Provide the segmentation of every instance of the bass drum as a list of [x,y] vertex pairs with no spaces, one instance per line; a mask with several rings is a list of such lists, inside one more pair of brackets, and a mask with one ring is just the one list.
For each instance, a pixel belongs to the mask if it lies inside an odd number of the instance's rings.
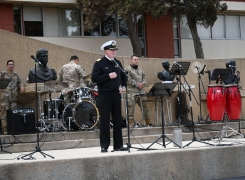
[[89,101],[85,100],[82,101],[82,102],[75,104],[75,103],[67,105],[64,110],[62,115],[63,123],[67,125],[69,128],[69,121],[70,119],[70,124],[71,130],[76,130],[80,129],[85,130],[93,129],[97,124],[99,120],[99,114],[98,110],[94,104]]

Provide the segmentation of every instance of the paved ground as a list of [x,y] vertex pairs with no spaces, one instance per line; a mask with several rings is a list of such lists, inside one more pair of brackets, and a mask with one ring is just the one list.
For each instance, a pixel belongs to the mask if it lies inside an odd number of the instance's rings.
[[[166,143],[166,149],[163,145],[161,138],[158,143],[150,144],[143,144],[139,145],[133,144],[129,151],[115,152],[111,152],[114,148],[110,146],[107,153],[100,153],[100,147],[83,148],[59,150],[41,151],[48,155],[44,158],[40,152],[36,152],[32,155],[33,159],[29,159],[29,154],[32,152],[26,152],[14,153],[10,154],[2,151],[0,154],[0,164],[8,164],[17,163],[25,161],[32,161],[30,160],[40,161],[53,160],[50,156],[54,157],[54,160],[69,159],[82,158],[90,157],[111,156],[126,154],[150,153],[153,151],[176,151],[183,150],[171,143],[170,144]],[[188,146],[183,147],[191,141],[182,141],[182,146],[184,149],[203,148],[211,147],[211,145],[218,146],[234,146],[244,144],[245,146],[245,138],[223,138],[222,141],[215,140],[199,142],[195,141]],[[143,150],[138,150],[139,147]],[[33,153],[35,149],[33,146]],[[149,148],[147,148],[151,145],[153,145]],[[22,157],[26,155],[26,157]],[[3,148],[4,151],[4,145]]]

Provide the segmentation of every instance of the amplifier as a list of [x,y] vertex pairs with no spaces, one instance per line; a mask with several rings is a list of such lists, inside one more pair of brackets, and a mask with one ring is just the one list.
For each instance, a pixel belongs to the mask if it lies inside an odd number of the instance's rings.
[[11,135],[18,134],[26,134],[35,133],[35,113],[34,109],[26,108],[18,108],[11,110],[7,110],[7,120],[8,134],[13,134]]

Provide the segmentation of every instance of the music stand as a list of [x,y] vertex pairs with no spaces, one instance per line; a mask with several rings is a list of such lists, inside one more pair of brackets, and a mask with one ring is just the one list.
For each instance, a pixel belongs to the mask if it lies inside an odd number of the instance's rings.
[[165,138],[169,140],[169,141],[173,143],[180,148],[182,147],[180,146],[174,142],[174,141],[167,137],[164,133],[164,119],[163,102],[163,96],[171,96],[171,94],[173,90],[177,84],[178,83],[172,82],[174,83],[157,83],[153,85],[153,86],[147,94],[147,96],[160,96],[161,98],[161,105],[162,123],[162,135],[157,139],[149,146],[145,149],[143,150],[149,150],[149,149],[153,144],[158,143],[158,140],[162,138],[163,140],[163,145],[165,149],[166,147],[165,142]]
[[[11,80],[12,79],[0,79],[0,89],[6,89],[8,85]],[[0,152],[4,152],[12,154],[13,153],[3,150],[1,139],[0,137],[0,145],[1,149]]]
[[171,68],[170,76],[171,75],[186,75],[188,71],[189,67],[191,63],[192,62],[177,62],[176,64],[175,62]]
[[225,81],[228,77],[231,72],[231,69],[214,69],[210,78],[210,80],[218,80],[219,77],[222,81],[221,83]]
[[[171,69],[170,75],[179,75],[179,78],[176,78],[178,83],[178,93],[177,97],[178,103],[178,117],[175,123],[172,124],[174,125],[178,125],[187,123],[187,124],[189,123],[188,120],[186,121],[187,118],[182,118],[185,117],[185,111],[183,109],[187,108],[182,106],[184,106],[184,102],[185,96],[181,93],[182,91],[182,87],[183,87],[185,91],[186,91],[185,87],[182,85],[181,80],[181,76],[184,75],[182,76],[186,75],[190,66],[191,62],[176,62],[178,63],[174,63]],[[185,120],[185,122],[182,121]]]

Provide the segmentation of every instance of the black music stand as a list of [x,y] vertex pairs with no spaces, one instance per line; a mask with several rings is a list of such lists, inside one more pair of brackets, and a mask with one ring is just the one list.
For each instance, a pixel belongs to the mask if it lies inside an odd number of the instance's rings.
[[[182,76],[186,75],[189,69],[191,62],[176,62],[178,63],[174,63],[171,69],[171,70],[170,74],[172,75],[179,76],[179,78],[176,78],[178,83],[178,96],[177,94],[178,102],[178,117],[175,123],[173,123],[173,125],[188,124],[189,124],[189,120],[185,117],[183,108],[184,109],[186,109],[187,108],[182,106],[184,106],[184,100],[185,96],[183,97],[182,93],[181,95],[182,90],[182,86],[186,92],[187,94],[187,92],[181,81],[181,76]],[[185,120],[185,122],[182,121]]]
[[[171,94],[173,90],[177,84],[178,83],[172,82],[174,83],[157,83],[153,85],[153,86],[147,94],[147,96],[160,96],[161,98],[161,104],[162,124],[162,135],[157,139],[149,146],[145,149],[143,150],[149,150],[149,148],[155,143],[158,143],[159,145],[158,140],[160,140],[162,137],[163,141],[163,145],[165,149],[166,147],[165,142],[165,138],[169,140],[169,141],[173,143],[180,148],[182,148],[172,140],[167,137],[164,133],[164,119],[163,102],[163,96],[171,96]],[[152,149],[150,149],[150,150],[154,150]]]
[[[12,79],[0,79],[0,89],[6,89],[8,85],[11,80]],[[0,137],[0,145],[1,149],[0,152],[4,152],[12,154],[13,153],[3,150],[1,139]]]
[[175,62],[171,68],[170,76],[171,75],[181,75],[179,76],[183,75],[186,75],[188,71],[189,67],[191,63],[192,62],[177,62],[176,64]]
[[231,69],[214,69],[210,78],[210,80],[216,80],[216,83],[218,83],[218,80],[221,79],[221,84],[226,80],[231,72]]

